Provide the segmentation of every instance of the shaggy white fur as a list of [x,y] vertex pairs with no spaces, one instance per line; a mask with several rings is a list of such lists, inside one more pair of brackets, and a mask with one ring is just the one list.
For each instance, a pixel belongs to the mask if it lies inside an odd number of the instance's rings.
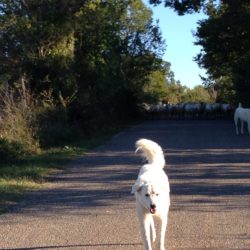
[[139,220],[144,247],[145,250],[152,250],[151,237],[154,242],[156,239],[156,235],[154,223],[154,217],[158,217],[161,222],[161,232],[159,244],[161,250],[165,250],[164,241],[165,243],[165,236],[168,218],[168,214],[170,203],[170,190],[168,178],[163,169],[165,165],[165,161],[163,152],[161,147],[156,143],[150,140],[146,139],[141,139],[136,142],[136,152],[141,152],[148,162],[142,166],[139,172],[138,177],[135,183],[132,187],[132,194],[135,194],[136,200],[136,205],[137,215]]

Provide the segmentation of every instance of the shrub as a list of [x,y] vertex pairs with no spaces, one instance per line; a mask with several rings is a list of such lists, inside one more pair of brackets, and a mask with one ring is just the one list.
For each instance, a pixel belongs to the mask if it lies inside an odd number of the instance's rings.
[[70,104],[74,98],[74,96],[70,97],[64,98],[60,95],[57,100],[53,95],[53,89],[49,89],[48,91],[43,91],[40,95],[40,103],[39,110],[37,113],[37,118],[39,126],[39,132],[38,130],[39,140],[42,147],[61,146],[72,142],[77,138],[78,130],[73,124],[70,120],[69,115],[68,109]]
[[18,142],[9,142],[5,139],[0,139],[0,157],[1,161],[0,163],[4,163],[15,162],[22,159],[25,155],[27,150],[24,144],[22,144]]
[[[60,101],[55,99],[53,96],[53,91],[43,92],[35,99],[30,93],[29,91],[12,88],[4,88],[0,93],[0,115],[2,114],[2,120],[0,116],[0,136],[9,145],[20,145],[20,154],[22,155],[24,149],[26,155],[36,153],[40,151],[40,147],[60,146],[71,142],[78,137],[76,129],[69,120],[68,113],[68,104],[71,100],[61,98]],[[17,154],[13,147],[13,154]],[[11,146],[7,149],[11,150]],[[61,104],[62,100],[64,105]],[[3,151],[7,150],[6,147]]]
[[37,137],[37,133],[38,127],[36,123],[36,107],[35,102],[30,93],[27,91],[24,93],[20,91],[13,88],[5,88],[0,92],[1,104],[0,108],[2,115],[0,122],[0,134],[2,142],[3,152],[6,150],[10,156],[13,149],[13,155],[19,155],[18,150],[20,150],[20,155],[27,154],[34,153],[39,151],[39,143]]

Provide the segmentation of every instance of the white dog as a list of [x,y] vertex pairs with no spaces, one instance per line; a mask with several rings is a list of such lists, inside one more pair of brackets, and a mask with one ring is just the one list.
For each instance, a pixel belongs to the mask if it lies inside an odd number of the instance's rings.
[[240,120],[241,128],[241,134],[243,134],[244,126],[244,122],[247,122],[248,129],[249,135],[250,133],[250,109],[242,108],[242,106],[240,102],[239,105],[237,109],[235,111],[234,116],[234,120],[236,129],[236,133],[238,136],[239,132],[238,127],[238,123]]
[[154,224],[154,217],[158,217],[161,222],[160,250],[165,250],[164,243],[167,224],[168,218],[168,214],[170,203],[170,190],[168,178],[163,169],[165,165],[165,161],[163,152],[161,147],[156,143],[150,140],[146,139],[141,139],[136,142],[136,152],[141,152],[148,162],[142,166],[135,184],[132,187],[132,194],[135,194],[136,200],[136,208],[141,230],[141,233],[144,244],[144,250],[152,250],[151,239],[155,242],[156,234]]

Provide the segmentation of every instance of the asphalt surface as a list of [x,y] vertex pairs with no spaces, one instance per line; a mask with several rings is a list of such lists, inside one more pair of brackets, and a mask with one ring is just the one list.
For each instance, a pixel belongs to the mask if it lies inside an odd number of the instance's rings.
[[85,155],[64,172],[52,177],[53,182],[49,184],[43,189],[30,195],[20,204],[12,208],[9,213],[0,216],[0,250],[7,249],[17,250],[26,249],[77,249],[91,249],[142,250],[143,248],[136,216],[134,198],[130,193],[131,187],[137,177],[141,162],[140,158],[134,154],[134,143],[137,139],[142,137],[154,140],[160,144],[164,150],[167,164],[165,169],[170,181],[171,195],[171,204],[166,241],[167,249],[188,249],[192,250],[203,249],[219,250],[232,249],[250,249],[250,135],[236,136],[233,121],[180,121],[150,121],[130,128],[114,137],[104,145]]

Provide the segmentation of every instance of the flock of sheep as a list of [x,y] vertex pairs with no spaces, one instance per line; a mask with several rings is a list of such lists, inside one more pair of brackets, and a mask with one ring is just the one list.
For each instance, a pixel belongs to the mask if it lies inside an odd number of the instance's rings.
[[140,108],[145,115],[149,118],[175,119],[209,119],[228,118],[232,118],[234,113],[235,107],[229,104],[223,103],[191,103],[169,104],[161,104],[163,103],[155,104],[149,104],[143,103]]

